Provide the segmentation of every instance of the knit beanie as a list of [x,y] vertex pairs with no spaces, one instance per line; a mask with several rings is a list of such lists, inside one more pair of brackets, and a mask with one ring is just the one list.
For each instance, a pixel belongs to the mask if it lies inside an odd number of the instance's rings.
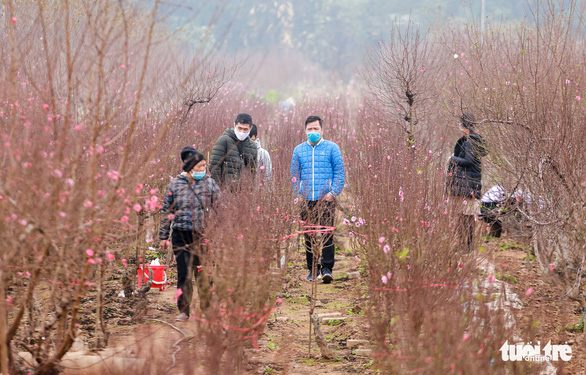
[[192,170],[194,166],[198,164],[200,162],[205,159],[204,155],[196,150],[195,150],[189,154],[187,158],[184,162],[183,169],[186,173]]
[[198,151],[194,148],[190,146],[187,146],[182,149],[180,154],[182,163],[183,162],[185,162],[189,156]]

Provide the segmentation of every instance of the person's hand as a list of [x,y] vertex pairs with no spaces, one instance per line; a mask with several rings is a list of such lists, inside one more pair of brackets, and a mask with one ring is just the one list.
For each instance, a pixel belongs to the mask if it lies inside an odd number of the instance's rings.
[[335,201],[336,198],[335,197],[332,193],[329,192],[325,195],[324,200],[328,202],[332,202]]
[[166,252],[168,250],[168,246],[169,242],[168,240],[160,240],[160,247],[163,252]]

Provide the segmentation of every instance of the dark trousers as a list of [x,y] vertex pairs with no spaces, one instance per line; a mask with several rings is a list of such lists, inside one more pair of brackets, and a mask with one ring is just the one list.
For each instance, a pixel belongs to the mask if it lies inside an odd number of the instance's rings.
[[173,250],[177,263],[177,288],[182,290],[182,294],[178,298],[177,305],[180,312],[190,315],[190,305],[193,295],[193,278],[196,281],[202,310],[206,308],[209,304],[210,298],[210,284],[207,272],[203,272],[201,268],[197,268],[202,265],[200,258],[202,254],[202,238],[201,234],[188,231],[173,230],[172,235],[172,244]]
[[474,239],[475,227],[476,227],[475,223],[475,219],[473,215],[464,215],[460,214],[460,240],[463,245],[463,249],[464,253],[471,253],[473,249],[472,246]]
[[[334,257],[335,253],[335,248],[333,242],[333,230],[332,232],[316,234],[304,234],[305,238],[305,243],[307,266],[311,271],[315,254],[318,254],[321,246],[321,258],[317,266],[318,272],[320,268],[333,270],[335,261]],[[306,222],[307,226],[317,225],[333,227],[334,225],[335,210],[336,202],[328,202],[324,200],[318,201],[306,201],[302,204],[301,211],[301,220]],[[319,229],[317,228],[301,228],[304,230]]]

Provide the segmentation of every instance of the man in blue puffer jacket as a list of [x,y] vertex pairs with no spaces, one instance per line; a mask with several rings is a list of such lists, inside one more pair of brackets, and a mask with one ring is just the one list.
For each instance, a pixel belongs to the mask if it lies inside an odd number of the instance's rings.
[[[302,198],[301,213],[301,220],[306,222],[307,226],[321,226],[333,228],[336,200],[344,186],[345,180],[344,163],[339,146],[333,142],[324,140],[322,136],[323,122],[319,116],[309,116],[305,122],[305,131],[309,141],[296,146],[293,153],[291,167],[291,177],[295,194]],[[309,272],[308,281],[321,278],[325,284],[333,280],[332,272],[335,262],[334,258],[335,248],[333,242],[333,230],[324,233],[319,244],[317,234],[305,234],[306,259]],[[319,245],[323,245],[319,264],[314,268],[314,254],[319,254]],[[311,230],[321,228],[306,228]]]

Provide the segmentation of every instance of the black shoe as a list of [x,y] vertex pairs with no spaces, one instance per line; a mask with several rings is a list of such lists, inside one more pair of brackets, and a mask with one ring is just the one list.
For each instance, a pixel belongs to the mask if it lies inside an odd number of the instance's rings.
[[323,283],[328,284],[332,282],[333,281],[333,277],[331,271],[328,269],[324,269],[326,268],[322,269],[322,277]]

